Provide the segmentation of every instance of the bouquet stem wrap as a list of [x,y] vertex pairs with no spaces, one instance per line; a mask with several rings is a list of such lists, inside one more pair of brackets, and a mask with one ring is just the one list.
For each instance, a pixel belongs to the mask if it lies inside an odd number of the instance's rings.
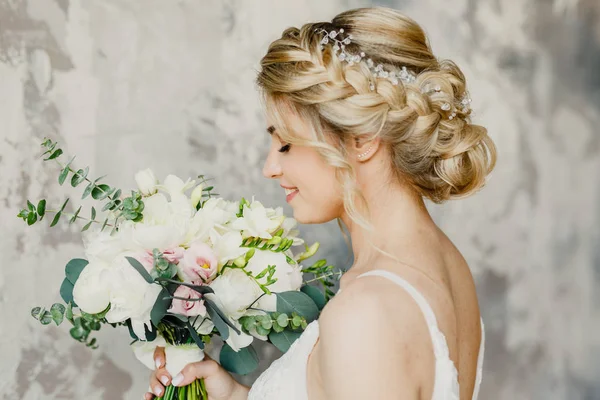
[[[166,369],[172,377],[177,376],[187,364],[198,362],[204,360],[204,352],[194,343],[170,344],[162,336],[158,336],[153,342],[137,341],[131,345],[135,355],[145,366],[152,370],[156,369],[154,358],[154,354],[156,347],[164,347],[166,360]],[[167,387],[163,396],[156,399],[165,400],[172,400],[176,399],[191,400],[208,400],[208,396],[203,379],[192,382],[188,386],[176,387],[170,385]]]

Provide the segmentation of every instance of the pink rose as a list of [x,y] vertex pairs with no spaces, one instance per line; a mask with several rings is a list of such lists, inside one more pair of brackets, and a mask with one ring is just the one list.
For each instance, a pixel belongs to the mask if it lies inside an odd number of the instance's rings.
[[179,264],[179,268],[182,274],[182,279],[187,282],[195,282],[202,281],[207,282],[213,279],[217,272],[218,265],[217,258],[212,249],[207,244],[200,242],[196,242],[191,244],[190,248],[185,251],[182,261]]
[[[180,247],[177,247],[163,251],[163,257],[171,263],[177,264],[184,254],[184,249]],[[152,251],[144,251],[135,257],[146,269],[149,273],[153,268],[153,264],[154,260]]]
[[[196,291],[186,286],[180,285],[175,292],[173,296],[178,298],[173,300],[168,312],[191,317],[192,316],[206,316],[206,308],[203,300],[200,300],[202,295]],[[186,299],[188,300],[181,300]]]

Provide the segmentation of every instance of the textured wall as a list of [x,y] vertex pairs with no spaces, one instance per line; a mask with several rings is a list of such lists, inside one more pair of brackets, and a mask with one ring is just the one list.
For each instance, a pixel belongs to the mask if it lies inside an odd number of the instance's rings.
[[[317,19],[327,19],[346,8],[376,4],[398,7],[422,23],[430,35],[436,53],[456,60],[468,76],[477,121],[487,125],[499,148],[499,163],[486,190],[470,199],[431,208],[436,219],[464,253],[475,274],[488,337],[482,399],[600,399],[600,353],[598,284],[600,279],[600,131],[600,6],[597,0],[457,0],[383,1],[333,0],[0,0],[0,280],[0,395],[4,399],[137,399],[146,388],[148,372],[130,355],[126,333],[109,330],[100,334],[101,348],[92,352],[69,339],[65,327],[41,327],[28,314],[33,305],[54,303],[65,261],[81,253],[78,231],[65,226],[29,229],[15,216],[26,200],[45,196],[55,206],[65,194],[56,183],[56,171],[43,166],[37,155],[41,137],[52,136],[97,176],[108,173],[112,184],[124,187],[133,185],[133,172],[151,165],[161,177],[168,173],[192,176],[201,172],[218,178],[219,191],[223,196],[258,195],[270,204],[284,204],[280,187],[263,179],[259,170],[268,145],[253,81],[257,64],[268,43],[286,27]],[[306,233],[324,242],[325,255],[343,265],[347,252],[334,224],[304,229]]]

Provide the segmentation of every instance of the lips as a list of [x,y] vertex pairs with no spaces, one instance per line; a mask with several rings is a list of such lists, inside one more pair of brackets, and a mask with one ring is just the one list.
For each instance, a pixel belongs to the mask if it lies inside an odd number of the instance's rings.
[[286,201],[289,203],[299,192],[300,191],[296,188],[284,188],[285,190],[286,197]]

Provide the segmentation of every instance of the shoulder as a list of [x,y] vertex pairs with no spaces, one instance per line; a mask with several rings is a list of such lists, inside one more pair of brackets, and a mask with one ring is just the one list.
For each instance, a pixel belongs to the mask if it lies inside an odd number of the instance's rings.
[[[429,331],[422,312],[412,297],[404,290],[396,284],[387,280],[362,277],[351,282],[325,308],[319,320],[320,331],[318,364],[330,398],[416,398],[421,380],[422,372],[434,359]],[[362,385],[347,385],[354,379],[360,381]]]

